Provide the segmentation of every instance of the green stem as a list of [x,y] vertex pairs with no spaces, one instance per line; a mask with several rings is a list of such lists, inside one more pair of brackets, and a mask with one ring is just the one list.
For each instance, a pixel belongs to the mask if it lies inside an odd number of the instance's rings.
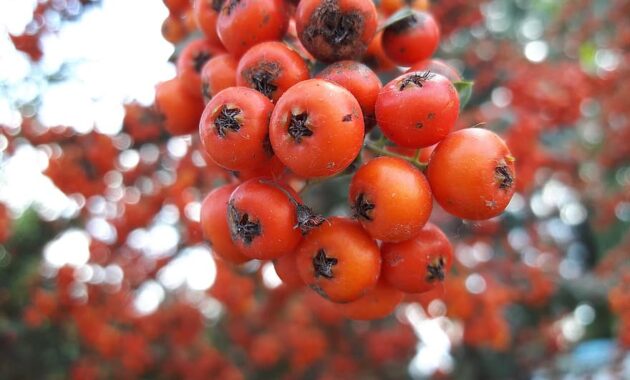
[[422,171],[426,170],[428,164],[419,161],[418,159],[420,150],[417,151],[415,157],[410,157],[386,150],[384,147],[380,147],[375,143],[366,143],[365,147],[370,150],[382,156],[394,157],[402,159],[410,163],[415,166]]

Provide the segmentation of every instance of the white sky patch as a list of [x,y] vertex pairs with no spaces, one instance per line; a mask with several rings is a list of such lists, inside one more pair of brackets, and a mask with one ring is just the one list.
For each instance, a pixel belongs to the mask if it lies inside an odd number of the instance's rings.
[[280,286],[282,283],[282,281],[275,270],[273,263],[268,262],[263,265],[262,270],[263,282],[266,287],[271,289]]
[[158,273],[158,281],[168,289],[175,289],[185,285],[192,290],[205,290],[211,287],[215,282],[217,270],[216,265],[208,248],[204,246],[194,246],[196,247],[186,248],[178,257],[173,260]]
[[165,297],[165,292],[162,286],[157,281],[149,280],[142,284],[136,292],[134,302],[134,307],[139,314],[143,315],[150,314],[157,310],[157,309]]
[[447,373],[451,372],[454,366],[454,360],[450,354],[451,342],[441,322],[445,320],[445,317],[429,318],[419,304],[410,304],[405,307],[405,316],[413,328],[416,334],[420,339],[417,349],[416,356],[410,361],[409,368],[410,373],[413,378],[423,378],[429,376],[439,370]]
[[83,231],[76,229],[72,229],[64,232],[55,239],[48,243],[44,248],[44,258],[48,264],[55,268],[59,268],[65,265],[77,267],[85,265],[88,261],[90,255],[89,248],[90,239],[88,235]]

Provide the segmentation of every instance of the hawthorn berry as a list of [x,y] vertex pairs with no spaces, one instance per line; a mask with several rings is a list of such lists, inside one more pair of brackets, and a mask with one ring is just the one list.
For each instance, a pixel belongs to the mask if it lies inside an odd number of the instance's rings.
[[392,313],[398,304],[403,300],[404,296],[403,292],[393,287],[381,279],[378,282],[375,287],[370,290],[360,298],[351,302],[339,305],[341,312],[345,317],[356,320],[368,320],[381,319]]
[[222,43],[229,52],[236,57],[240,57],[251,47],[263,41],[280,40],[286,32],[288,24],[288,14],[283,0],[225,0],[222,7],[217,20],[217,33]]
[[201,83],[201,92],[206,103],[214,96],[221,91],[227,88],[236,86],[236,72],[238,61],[228,54],[222,54],[214,57],[207,61],[203,67],[200,75]]
[[349,199],[352,211],[355,217],[371,235],[375,239],[385,241],[400,241],[410,239],[420,231],[427,221],[431,213],[432,207],[432,200],[431,191],[427,180],[421,172],[403,159],[391,157],[379,157],[371,160],[360,168],[354,175],[350,184]]
[[245,256],[257,259],[273,259],[292,253],[301,241],[304,234],[317,225],[323,223],[322,219],[301,203],[299,196],[286,186],[266,178],[255,178],[244,182],[236,188],[230,197],[227,208],[227,215],[233,241]]
[[301,0],[298,5],[295,16],[298,37],[306,49],[316,58],[325,62],[332,62],[340,60],[357,59],[363,55],[375,34],[378,20],[376,9],[372,0]]
[[296,84],[284,93],[278,101],[272,113],[269,129],[271,144],[275,153],[282,162],[297,175],[307,178],[332,176],[346,169],[357,156],[361,149],[364,137],[364,128],[363,117],[359,103],[349,91],[333,83],[319,79],[310,79]]
[[274,156],[269,141],[268,124],[273,105],[266,97],[254,90],[243,87],[230,87],[218,93],[207,105],[201,117],[199,124],[199,131],[202,144],[208,156],[217,164],[229,170],[251,169],[265,165]]
[[392,60],[401,66],[410,66],[417,62],[430,58],[437,48],[439,44],[440,36],[440,30],[438,24],[431,14],[423,11],[413,10],[409,16],[401,19],[385,28],[382,37],[382,42],[385,53]]
[[507,206],[515,191],[515,160],[505,143],[499,136],[489,130],[478,128],[467,128],[452,133],[438,144],[430,159],[427,174],[430,185],[436,200],[446,211],[462,219],[481,220],[492,218],[502,213]]
[[191,133],[195,131],[199,124],[199,118],[204,109],[203,101],[201,97],[192,95],[184,86],[181,79],[177,77],[172,79],[158,84],[155,91],[155,102],[156,108],[164,124],[164,128],[172,135],[182,135]]
[[237,186],[236,184],[229,184],[217,188],[212,191],[204,198],[201,208],[201,226],[205,238],[209,240],[214,254],[225,261],[236,264],[241,264],[251,259],[242,254],[238,247],[232,241],[230,229],[227,220],[228,199]]
[[217,21],[219,13],[226,0],[195,0],[193,4],[193,13],[198,27],[208,41],[215,46],[222,46],[222,44],[217,33]]
[[237,85],[252,88],[260,92],[275,103],[285,91],[295,84],[309,78],[310,74],[307,66],[303,59],[294,51],[281,42],[275,41],[267,41],[254,46],[247,51],[241,58],[238,65],[236,77]]
[[427,223],[415,236],[408,240],[396,243],[383,243],[381,250],[383,261],[382,278],[397,289],[410,293],[419,293],[428,291],[434,288],[444,280],[452,264],[453,249],[447,237],[440,228],[431,223]]
[[352,61],[339,61],[328,66],[323,70],[317,74],[317,78],[324,79],[335,83],[347,89],[358,101],[364,116],[364,123],[367,130],[371,129],[375,124],[374,106],[379,92],[382,87],[382,83],[376,74],[368,67],[360,62]]
[[284,283],[292,287],[301,287],[305,285],[301,277],[297,268],[297,261],[295,253],[291,251],[291,253],[282,256],[273,260],[273,264],[277,275],[282,281]]
[[384,135],[399,146],[413,148],[418,148],[430,146],[442,140],[453,128],[459,113],[459,99],[457,91],[451,82],[444,76],[427,71],[425,72],[419,71],[404,74],[396,78],[383,87],[377,98],[375,109],[377,122]]
[[360,298],[376,285],[379,276],[381,265],[381,255],[376,243],[358,222],[346,218],[336,217],[331,217],[319,227],[309,233],[297,249],[297,266],[303,281],[312,289],[324,297],[334,302],[349,302]]
[[179,56],[177,62],[177,74],[180,79],[189,93],[194,96],[201,97],[202,92],[201,71],[207,61],[216,55],[224,53],[223,48],[218,48],[212,45],[206,40],[202,38],[193,41],[186,45]]

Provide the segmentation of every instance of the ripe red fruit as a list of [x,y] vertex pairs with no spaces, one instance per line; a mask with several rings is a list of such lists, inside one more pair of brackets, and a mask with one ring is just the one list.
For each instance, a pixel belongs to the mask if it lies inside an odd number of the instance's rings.
[[239,57],[251,47],[263,41],[280,40],[286,32],[288,24],[288,15],[283,0],[226,0],[220,12],[217,22],[217,32],[225,48],[234,56]]
[[479,128],[469,128],[454,132],[445,138],[436,148],[430,160],[427,174],[430,185],[436,200],[448,212],[463,219],[478,220],[488,219],[500,214],[507,206],[515,190],[515,172],[514,159],[504,141],[493,132]]
[[374,239],[385,241],[400,241],[410,239],[420,231],[427,221],[431,213],[432,207],[432,199],[430,187],[424,175],[409,163],[402,159],[390,157],[378,157],[370,161],[359,169],[355,174],[350,185],[349,200],[355,216]]
[[388,26],[384,31],[382,37],[383,48],[387,56],[399,65],[404,66],[408,66],[431,57],[438,47],[440,38],[440,30],[438,24],[431,14],[421,11],[414,10],[410,16],[402,19]]
[[214,96],[221,91],[227,88],[236,86],[236,71],[238,63],[237,60],[228,54],[222,54],[209,59],[203,67],[200,75],[201,81],[201,91],[205,102],[207,103]]
[[453,253],[452,247],[446,235],[435,224],[427,223],[423,229],[415,236],[409,240],[397,243],[384,243],[381,248],[383,261],[382,276],[387,282],[396,288],[405,292],[412,293],[426,292],[434,288],[443,281],[451,266]]
[[227,220],[227,209],[228,201],[232,192],[238,186],[235,184],[228,184],[215,189],[208,194],[204,199],[201,206],[201,225],[204,236],[211,244],[213,253],[220,258],[228,262],[236,264],[241,264],[251,259],[242,254],[237,246],[233,243],[229,226]]
[[363,297],[351,302],[339,305],[340,310],[345,317],[356,320],[368,320],[381,319],[392,313],[396,307],[403,299],[404,293],[388,284],[380,279],[376,286],[365,294]]
[[238,65],[236,80],[238,85],[252,88],[260,92],[274,102],[288,89],[295,84],[309,78],[310,74],[307,66],[303,59],[294,51],[281,42],[273,41],[267,41],[254,46],[245,53],[241,58]]
[[273,156],[268,138],[268,124],[273,105],[269,100],[257,91],[243,87],[231,87],[220,92],[208,103],[201,117],[199,124],[199,131],[202,143],[208,156],[219,165],[230,170],[251,169],[265,165]]
[[362,146],[364,135],[364,124],[360,105],[350,92],[342,87],[327,81],[318,79],[311,79],[297,84],[284,93],[277,103],[272,114],[270,124],[270,139],[274,152],[283,163],[295,173],[304,177],[323,177],[337,174],[349,166],[358,154]]
[[318,228],[310,232],[299,247],[297,253],[297,264],[300,275],[307,285],[324,297],[334,302],[348,302],[358,299],[375,286],[379,276],[381,265],[381,257],[378,247],[375,242],[359,223],[346,218],[332,217]]
[[231,231],[232,239],[244,255],[257,259],[274,259],[293,252],[302,239],[302,233],[299,227],[298,210],[295,202],[300,198],[288,188],[264,178],[254,178],[243,183],[231,194],[228,205],[228,222]]
[[206,38],[212,45],[221,46],[221,42],[218,36],[216,26],[219,13],[225,0],[194,0],[193,12],[197,25]]
[[155,102],[157,111],[163,117],[165,129],[172,135],[180,135],[192,133],[198,128],[199,122],[199,118],[204,109],[203,100],[198,96],[191,95],[184,87],[179,77],[160,83],[156,86]]
[[298,36],[303,45],[313,56],[322,61],[329,62],[347,59],[357,59],[363,55],[375,34],[378,20],[376,9],[372,0],[301,0],[296,11],[295,17]]
[[324,79],[335,83],[347,89],[358,101],[364,116],[364,124],[368,130],[375,125],[374,105],[379,92],[382,87],[382,83],[376,74],[368,67],[360,62],[352,61],[339,61],[328,66],[317,75],[317,78]]
[[411,148],[418,148],[430,146],[442,140],[452,129],[457,119],[459,112],[459,99],[456,89],[448,79],[441,75],[428,72],[412,72],[401,75],[390,82],[379,92],[375,107],[377,122],[385,136],[398,145]]
[[304,286],[304,282],[300,276],[297,267],[296,253],[292,252],[279,258],[273,260],[274,268],[279,278],[286,284],[293,287],[300,287]]
[[191,42],[182,50],[177,62],[177,73],[182,82],[189,93],[194,96],[201,97],[202,86],[200,74],[203,67],[210,58],[218,54],[225,53],[222,49],[211,45],[206,39],[198,39]]

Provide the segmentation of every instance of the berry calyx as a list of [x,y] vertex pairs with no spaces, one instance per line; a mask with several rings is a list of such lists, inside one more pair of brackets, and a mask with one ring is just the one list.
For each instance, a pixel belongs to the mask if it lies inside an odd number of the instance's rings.
[[337,265],[338,261],[337,258],[327,257],[324,249],[320,249],[312,260],[315,276],[317,278],[321,276],[329,279],[333,279],[333,271],[332,273],[333,266]]

